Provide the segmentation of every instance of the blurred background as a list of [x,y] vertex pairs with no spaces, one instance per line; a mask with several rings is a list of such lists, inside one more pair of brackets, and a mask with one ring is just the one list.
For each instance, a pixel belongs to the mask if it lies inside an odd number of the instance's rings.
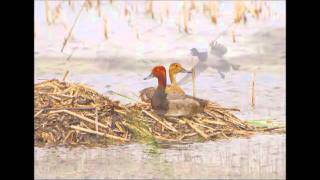
[[[285,1],[192,1],[116,1],[112,0],[56,1],[40,0],[35,2],[35,51],[36,57],[66,57],[73,53],[73,57],[88,57],[93,58],[100,57],[109,58],[113,57],[130,58],[131,61],[176,59],[185,58],[192,47],[207,48],[209,42],[221,36],[218,41],[228,47],[228,57],[233,57],[245,54],[261,53],[265,50],[262,45],[252,48],[256,43],[245,49],[238,48],[244,41],[241,37],[251,35],[257,32],[285,27]],[[70,39],[61,54],[64,41],[74,24]],[[75,22],[76,16],[80,13],[79,19]],[[259,36],[269,36],[263,33]],[[84,10],[80,12],[82,6]]]

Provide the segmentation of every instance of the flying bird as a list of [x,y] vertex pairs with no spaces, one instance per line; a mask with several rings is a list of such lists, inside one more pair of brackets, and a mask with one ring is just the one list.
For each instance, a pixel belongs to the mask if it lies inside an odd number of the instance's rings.
[[[221,78],[224,79],[225,77],[224,73],[229,72],[231,68],[234,70],[238,70],[240,66],[232,64],[225,60],[223,56],[227,53],[227,48],[223,45],[215,41],[211,43],[210,44],[210,53],[206,52],[207,51],[203,52],[198,51],[198,49],[194,48],[191,49],[191,55],[197,57],[198,59],[198,63],[193,67],[195,70],[195,75],[196,77],[201,73],[205,71],[206,69],[210,67],[217,70]],[[192,78],[192,74],[188,74],[182,78],[182,79],[177,83],[181,85],[190,82]]]

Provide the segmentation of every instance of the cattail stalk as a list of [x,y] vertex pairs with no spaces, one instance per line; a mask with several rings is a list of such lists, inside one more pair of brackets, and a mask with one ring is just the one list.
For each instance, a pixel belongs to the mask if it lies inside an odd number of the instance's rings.
[[62,81],[65,82],[66,79],[69,73],[69,69],[68,71],[67,69],[63,77]]

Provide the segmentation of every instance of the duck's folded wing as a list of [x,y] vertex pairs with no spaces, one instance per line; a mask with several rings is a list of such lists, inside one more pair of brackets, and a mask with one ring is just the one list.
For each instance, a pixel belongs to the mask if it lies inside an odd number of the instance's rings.
[[227,49],[224,45],[223,45],[219,43],[216,41],[215,41],[210,44],[211,48],[210,54],[211,53],[213,55],[220,57],[222,57],[225,53],[226,55]]
[[154,94],[156,90],[156,88],[154,87],[149,87],[147,88],[146,88],[140,91],[140,97],[143,102],[150,102],[152,97]]
[[[194,66],[195,72],[195,77],[197,77],[201,72],[205,71],[208,67],[206,64],[200,61]],[[192,73],[187,73],[179,82],[178,80],[178,84],[181,85],[185,84],[191,81],[192,79]]]
[[187,98],[195,100],[199,102],[201,106],[205,107],[209,102],[208,100],[203,99],[194,97],[189,95],[185,95],[185,98]]
[[210,102],[207,100],[203,99],[194,97],[189,95],[185,95],[172,93],[170,94],[168,94],[167,97],[168,100],[178,100],[185,101],[189,99],[189,100],[193,100],[199,102],[201,106],[205,106]]

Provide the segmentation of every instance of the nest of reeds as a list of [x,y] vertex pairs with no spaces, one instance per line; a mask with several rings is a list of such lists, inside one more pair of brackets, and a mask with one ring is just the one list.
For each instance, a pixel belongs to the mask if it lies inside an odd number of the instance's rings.
[[122,106],[119,102],[110,100],[109,98],[98,93],[89,87],[82,84],[71,83],[55,80],[48,80],[35,85],[35,146],[54,145],[67,145],[106,146],[110,144],[128,143],[136,141],[145,142],[155,141],[178,142],[189,142],[205,140],[215,140],[223,138],[240,137],[247,137],[258,132],[281,132],[284,130],[278,127],[272,128],[265,128],[252,126],[241,120],[231,113],[234,109],[224,108],[214,103],[209,103],[204,112],[188,118],[184,117],[175,118],[171,117],[161,117],[152,111],[150,104],[144,103]]

